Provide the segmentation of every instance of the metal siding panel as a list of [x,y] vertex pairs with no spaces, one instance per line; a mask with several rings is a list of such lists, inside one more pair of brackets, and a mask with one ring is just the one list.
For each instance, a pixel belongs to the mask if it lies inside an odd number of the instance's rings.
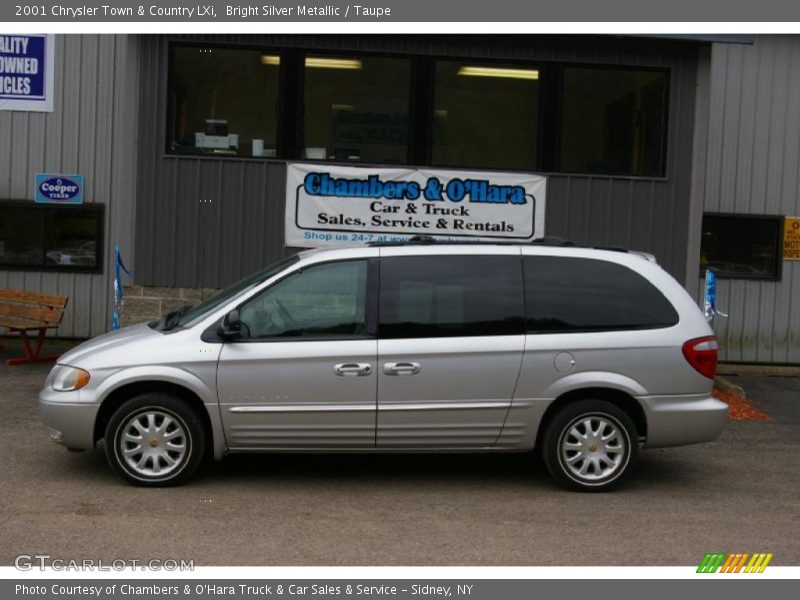
[[[134,177],[135,161],[132,156],[136,141],[137,99],[127,100],[127,110],[121,110],[116,101],[120,95],[115,90],[123,89],[131,68],[138,72],[138,56],[127,51],[134,44],[131,36],[57,35],[55,39],[56,62],[54,112],[47,113],[0,112],[0,132],[6,124],[10,129],[8,135],[0,135],[0,195],[31,198],[34,171],[78,172],[86,176],[86,202],[103,202],[106,206],[104,265],[103,274],[83,274],[24,271],[0,272],[0,286],[68,295],[69,301],[62,323],[55,334],[64,337],[88,337],[106,331],[111,297],[110,249],[121,225],[130,231],[134,212]],[[121,218],[113,218],[115,207],[129,206]],[[123,123],[128,123],[124,136],[120,131]],[[12,135],[11,129],[17,129],[17,136]]]
[[11,197],[20,199],[27,198],[31,198],[32,180],[30,185],[25,185],[29,180],[29,166],[27,162],[27,152],[21,152],[18,150],[27,147],[28,139],[28,113],[22,112],[16,112],[14,115],[14,125],[12,129],[11,142],[12,147],[9,178],[10,188],[9,192]]
[[62,149],[64,114],[64,103],[63,105],[65,74],[65,36],[56,36],[55,43],[55,66],[56,64],[54,83],[55,92],[54,107],[54,112],[46,115],[45,143],[41,150],[44,156],[43,172],[62,172]]
[[46,141],[46,121],[47,117],[46,113],[29,113],[29,120],[28,137],[26,141],[27,155],[26,160],[29,179],[27,183],[28,188],[25,197],[31,198],[34,193],[34,172],[47,171],[43,162],[43,154],[42,150],[45,146]]
[[12,142],[13,117],[14,113],[10,111],[0,111],[0,196],[7,198],[11,193],[11,180]]
[[726,62],[727,80],[724,110],[722,153],[722,169],[720,177],[720,184],[718,210],[724,212],[733,210],[736,189],[735,184],[735,175],[738,170],[737,160],[739,144],[739,131],[742,85],[742,49],[738,47],[728,49]]
[[63,88],[60,100],[64,117],[61,124],[62,132],[62,155],[60,167],[64,172],[74,173],[78,170],[79,156],[79,138],[81,121],[95,116],[90,114],[82,114],[81,79],[84,74],[80,71],[82,63],[81,59],[83,36],[65,36],[63,70],[64,68]]
[[[792,215],[800,214],[798,175],[800,159],[800,113],[795,109],[800,103],[800,35],[778,36],[760,35],[752,46],[713,45],[709,149],[705,211]],[[721,359],[731,361],[786,363],[800,364],[800,317],[795,297],[800,291],[800,261],[784,261],[781,282],[723,280],[719,282],[719,307],[730,314],[729,319],[718,319],[714,326],[721,340]],[[720,128],[718,115],[725,115]]]
[[[76,172],[83,174],[86,182],[87,201],[96,201],[98,183],[95,179],[96,158],[95,153],[95,138],[99,123],[104,117],[98,110],[97,98],[99,79],[110,80],[106,79],[110,74],[98,74],[98,36],[85,36],[81,38],[80,61],[80,76],[78,82],[80,109],[85,117],[77,119],[78,133],[76,142],[77,148],[77,159]],[[105,172],[99,171],[100,177],[105,177]]]

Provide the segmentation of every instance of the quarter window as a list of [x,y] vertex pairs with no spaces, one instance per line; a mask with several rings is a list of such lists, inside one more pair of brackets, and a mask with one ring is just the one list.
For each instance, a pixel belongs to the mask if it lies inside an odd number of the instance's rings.
[[664,328],[677,324],[678,314],[663,294],[639,274],[624,266],[606,261],[564,257],[526,256],[523,260],[524,267],[527,329],[531,333],[582,332]]
[[469,336],[514,335],[523,333],[522,276],[519,257],[505,256],[429,256],[393,257],[381,259],[380,278],[380,337],[388,339]]
[[309,268],[273,285],[240,308],[243,338],[311,338],[334,339],[362,337],[366,334],[365,306],[366,302],[367,262],[361,260],[321,264]]

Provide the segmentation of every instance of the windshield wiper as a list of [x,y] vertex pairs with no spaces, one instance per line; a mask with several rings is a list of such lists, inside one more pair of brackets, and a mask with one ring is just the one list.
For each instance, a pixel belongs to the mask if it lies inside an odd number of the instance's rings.
[[178,309],[169,313],[163,317],[163,323],[161,327],[161,331],[168,331],[173,329],[178,326],[180,318],[192,308],[192,305],[184,305]]

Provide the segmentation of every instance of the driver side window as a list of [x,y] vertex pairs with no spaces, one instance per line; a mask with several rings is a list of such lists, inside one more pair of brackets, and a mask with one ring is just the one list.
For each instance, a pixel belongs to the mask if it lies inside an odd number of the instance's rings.
[[242,328],[241,337],[247,339],[274,338],[334,338],[361,337],[365,335],[366,327],[365,311],[367,278],[367,260],[355,260],[322,264],[303,270],[272,286],[247,302],[239,309]]

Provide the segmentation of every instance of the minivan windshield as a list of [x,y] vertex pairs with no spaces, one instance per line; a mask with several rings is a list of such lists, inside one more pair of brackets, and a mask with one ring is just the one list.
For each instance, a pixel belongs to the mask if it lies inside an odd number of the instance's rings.
[[231,300],[258,285],[264,281],[277,274],[299,260],[298,256],[290,256],[261,270],[254,273],[203,301],[195,306],[187,306],[166,315],[152,325],[155,329],[166,331],[177,328],[191,327],[215,310],[224,303]]

